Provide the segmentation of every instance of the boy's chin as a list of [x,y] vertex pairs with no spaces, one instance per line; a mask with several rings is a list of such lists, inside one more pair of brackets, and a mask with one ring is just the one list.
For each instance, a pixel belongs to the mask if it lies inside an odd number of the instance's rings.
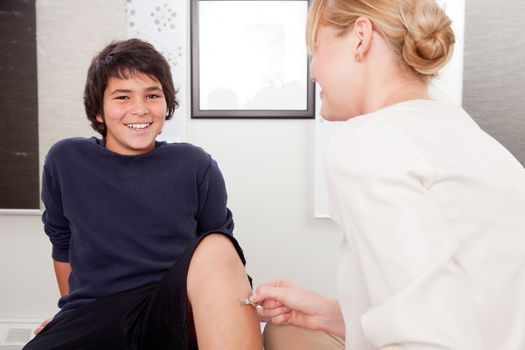
[[147,143],[143,143],[139,144],[131,145],[133,150],[139,151],[146,152],[150,151],[155,148],[155,140],[150,141],[152,142]]

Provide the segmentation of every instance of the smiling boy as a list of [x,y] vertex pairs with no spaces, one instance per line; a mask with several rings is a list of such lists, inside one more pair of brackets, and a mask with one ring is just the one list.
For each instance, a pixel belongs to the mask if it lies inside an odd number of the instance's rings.
[[253,308],[240,305],[239,300],[248,296],[251,292],[240,247],[232,236],[233,222],[231,213],[226,206],[227,198],[224,181],[216,162],[201,149],[189,144],[160,142],[155,140],[178,105],[168,63],[150,44],[137,39],[111,43],[94,58],[89,69],[84,95],[85,111],[93,127],[103,138],[73,138],[60,141],[50,149],[45,161],[42,184],[42,199],[46,208],[43,217],[44,227],[53,247],[52,256],[61,295],[59,303],[60,311],[24,349],[38,349],[256,349],[262,348],[257,317]]
[[[129,79],[120,79],[116,77],[110,78],[104,94],[104,115],[97,115],[96,120],[100,123],[105,123],[107,131],[106,138],[106,148],[120,154],[127,155],[132,155],[146,153],[151,151],[156,147],[152,141],[161,132],[166,116],[166,104],[161,84],[155,79],[141,73],[136,73]],[[129,114],[130,104],[137,103],[132,113]]]

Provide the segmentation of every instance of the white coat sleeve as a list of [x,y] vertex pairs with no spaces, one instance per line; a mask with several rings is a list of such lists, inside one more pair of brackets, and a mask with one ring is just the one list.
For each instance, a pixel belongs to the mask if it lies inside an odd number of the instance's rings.
[[354,248],[370,297],[371,307],[361,317],[363,332],[369,341],[380,349],[429,350],[480,350],[484,348],[473,310],[470,302],[465,272],[455,258],[462,243],[432,196],[433,181],[437,170],[419,151],[393,132],[385,129],[381,137],[363,139],[367,135],[358,135],[350,143],[345,139],[332,145],[335,155],[329,156],[327,167],[332,202],[337,211],[337,220]]

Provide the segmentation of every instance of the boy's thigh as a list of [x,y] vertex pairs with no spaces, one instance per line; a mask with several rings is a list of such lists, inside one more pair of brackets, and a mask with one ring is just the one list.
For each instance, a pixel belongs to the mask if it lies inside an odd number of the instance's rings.
[[186,322],[179,319],[182,311],[168,304],[176,304],[178,297],[169,293],[158,284],[154,284],[99,299],[74,311],[59,316],[54,319],[31,341],[27,344],[24,350],[111,350],[187,349],[188,328]]
[[82,310],[72,311],[72,314],[57,318],[52,321],[31,341],[24,348],[24,350],[69,350],[73,349],[92,350],[109,350],[111,349],[120,350],[128,349],[128,342],[125,335],[124,330],[118,319],[110,316],[112,314],[97,313],[82,314]]
[[93,349],[110,350],[130,349],[132,341],[131,335],[136,320],[150,295],[154,285],[146,286],[122,292],[96,300],[73,311],[69,311],[57,316],[31,341],[27,344],[24,350],[62,350],[79,349],[86,350]]

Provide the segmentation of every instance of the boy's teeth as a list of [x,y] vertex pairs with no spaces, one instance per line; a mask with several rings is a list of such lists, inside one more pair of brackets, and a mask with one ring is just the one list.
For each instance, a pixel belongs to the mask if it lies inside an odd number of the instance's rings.
[[143,129],[149,126],[149,123],[141,123],[139,124],[127,124],[128,127],[134,129]]

